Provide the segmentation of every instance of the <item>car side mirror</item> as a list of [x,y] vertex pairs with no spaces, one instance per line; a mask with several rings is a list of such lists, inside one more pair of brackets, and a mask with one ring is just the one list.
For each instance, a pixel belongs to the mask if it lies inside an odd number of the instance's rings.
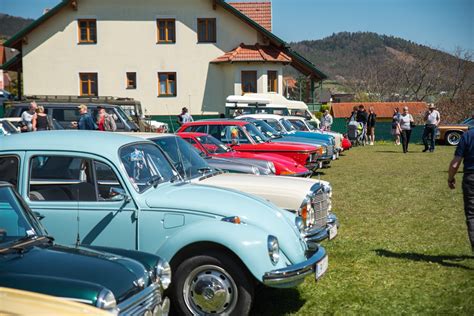
[[41,220],[45,218],[45,216],[40,213],[36,211],[33,211],[34,216],[39,220],[41,221]]
[[126,202],[130,201],[130,197],[129,196],[124,189],[120,188],[112,187],[110,189],[110,199],[114,201],[122,201]]

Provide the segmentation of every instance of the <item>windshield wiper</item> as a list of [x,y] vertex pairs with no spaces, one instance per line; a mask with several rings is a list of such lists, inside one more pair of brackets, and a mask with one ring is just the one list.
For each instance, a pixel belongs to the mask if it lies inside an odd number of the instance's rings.
[[164,180],[162,176],[158,175],[154,175],[147,181],[147,185],[149,186],[153,186],[155,188]]
[[204,167],[197,169],[199,173],[204,174],[211,172],[212,172],[212,168],[208,167]]

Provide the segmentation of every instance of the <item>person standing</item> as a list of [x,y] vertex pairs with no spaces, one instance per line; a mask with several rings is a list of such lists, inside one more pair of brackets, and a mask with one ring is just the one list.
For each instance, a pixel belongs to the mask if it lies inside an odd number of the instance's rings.
[[[450,163],[448,173],[448,185],[450,189],[455,189],[456,183],[455,176],[463,159],[464,161],[464,165],[463,170],[464,172],[462,184],[464,205],[468,234],[472,250],[474,254],[474,129],[471,129],[464,133],[458,145],[454,154],[454,157]],[[474,112],[472,116],[474,119]]]
[[392,119],[392,124],[391,133],[394,138],[395,144],[396,145],[400,145],[400,136],[401,132],[400,127],[400,117],[399,108],[395,108],[394,111],[394,113]]
[[364,105],[360,104],[362,105],[359,105],[356,117],[356,121],[362,125],[362,137],[363,143],[364,145],[367,141],[367,128],[368,114],[365,109]]
[[34,132],[35,131],[41,131],[52,130],[53,128],[51,120],[45,112],[44,107],[40,105],[40,106],[37,107],[36,111],[36,115],[33,119],[32,123]]
[[375,137],[375,129],[376,119],[377,115],[375,114],[373,106],[369,108],[369,113],[367,123],[367,128],[369,141],[369,145],[374,145]]
[[331,131],[331,129],[333,122],[333,118],[330,114],[328,110],[325,110],[323,115],[321,119],[321,129],[324,131]]
[[402,144],[403,148],[403,152],[406,153],[408,152],[408,146],[410,141],[411,133],[411,126],[414,121],[412,116],[409,112],[409,110],[407,106],[403,107],[403,112],[400,116],[400,124],[399,122],[401,132]]
[[188,113],[188,109],[185,107],[183,107],[180,115],[178,115],[178,124],[181,125],[182,125],[189,122],[193,122],[193,120],[192,116]]
[[428,151],[433,152],[435,148],[435,136],[436,130],[440,122],[440,113],[436,109],[434,104],[430,104],[429,109],[425,114],[424,118],[425,122],[425,125],[422,138],[424,145],[423,153]]
[[86,105],[82,104],[78,106],[78,108],[80,116],[79,122],[73,122],[72,125],[80,130],[95,130],[98,128],[97,127],[93,120],[91,115],[88,113],[88,109]]
[[97,109],[98,110],[97,123],[98,130],[103,131],[108,131],[113,132],[117,129],[115,121],[112,115],[110,115],[107,113],[105,108],[101,106],[98,106]]
[[34,131],[33,126],[33,121],[36,117],[36,113],[37,105],[35,101],[34,101],[30,103],[28,111],[24,111],[21,116],[21,121],[24,127],[25,128],[21,131],[28,132]]

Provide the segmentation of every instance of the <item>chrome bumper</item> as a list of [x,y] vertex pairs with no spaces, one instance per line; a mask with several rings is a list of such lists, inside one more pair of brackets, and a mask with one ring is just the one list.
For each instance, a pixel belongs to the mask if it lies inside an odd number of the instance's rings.
[[142,315],[165,316],[169,315],[170,306],[170,302],[168,298],[163,298],[160,286],[156,284],[152,284],[138,293],[125,300],[118,304],[115,310],[117,314],[122,315]]
[[313,173],[313,172],[309,170],[304,172],[299,173],[289,174],[285,174],[282,176],[297,177],[311,177]]
[[324,240],[329,238],[329,232],[332,227],[335,226],[339,227],[339,222],[336,215],[330,212],[327,219],[327,226],[317,229],[310,229],[304,233],[303,239],[307,244],[309,253],[316,251],[319,245],[318,243]]
[[268,286],[280,288],[293,287],[303,282],[304,278],[310,274],[314,274],[316,270],[316,266],[320,261],[324,260],[327,255],[325,250],[323,247],[319,247],[319,249],[306,261],[283,268],[264,273],[263,279],[263,283]]

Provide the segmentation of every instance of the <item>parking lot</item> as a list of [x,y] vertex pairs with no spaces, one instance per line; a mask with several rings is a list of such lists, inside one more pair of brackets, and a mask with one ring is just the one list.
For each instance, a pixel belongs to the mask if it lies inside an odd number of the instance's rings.
[[[462,204],[462,192],[459,186],[454,192],[447,188],[447,168],[454,151],[454,147],[438,146],[434,153],[421,153],[422,146],[412,145],[408,154],[404,155],[399,147],[389,143],[350,149],[342,159],[334,162],[331,168],[324,170],[321,178],[330,181],[334,188],[333,204],[341,223],[340,232],[337,239],[323,244],[330,254],[328,274],[316,284],[310,277],[296,289],[264,289],[258,292],[253,313],[257,315],[275,315],[292,314],[296,315],[349,314],[409,314],[474,315],[474,281],[474,258],[471,254],[466,232],[465,220]],[[462,175],[458,175],[457,179],[459,184]]]

